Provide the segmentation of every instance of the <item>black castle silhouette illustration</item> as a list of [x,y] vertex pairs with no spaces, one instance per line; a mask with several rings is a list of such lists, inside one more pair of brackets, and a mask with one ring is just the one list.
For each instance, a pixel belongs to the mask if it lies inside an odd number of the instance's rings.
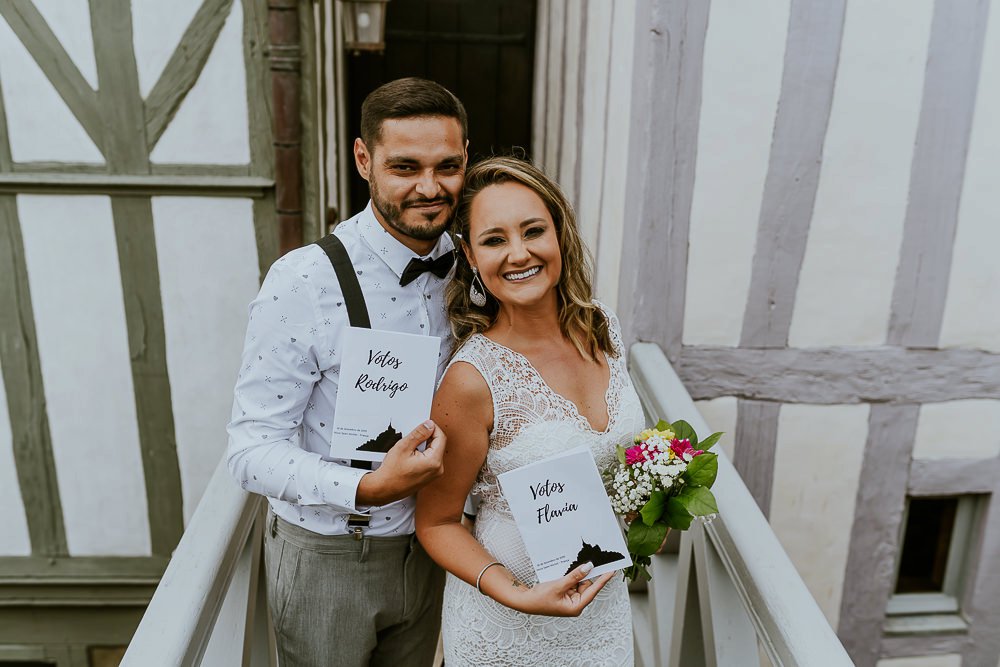
[[394,429],[390,423],[386,430],[381,433],[373,439],[356,448],[356,451],[376,452],[387,453],[391,447],[403,437],[402,433]]
[[617,552],[609,551],[605,551],[598,545],[591,545],[587,543],[581,537],[582,546],[576,558],[566,571],[565,574],[569,574],[574,569],[587,562],[591,562],[595,568],[602,565],[624,559],[623,555]]

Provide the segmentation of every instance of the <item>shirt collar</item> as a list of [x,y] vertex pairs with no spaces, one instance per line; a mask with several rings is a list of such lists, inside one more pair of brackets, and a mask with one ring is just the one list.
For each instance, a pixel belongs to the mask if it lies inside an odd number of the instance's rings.
[[359,217],[359,223],[360,235],[379,258],[395,273],[397,277],[401,277],[404,270],[411,259],[419,257],[426,259],[435,259],[454,250],[454,244],[450,235],[447,231],[441,235],[434,247],[428,255],[420,256],[387,232],[375,217],[371,200],[367,206]]

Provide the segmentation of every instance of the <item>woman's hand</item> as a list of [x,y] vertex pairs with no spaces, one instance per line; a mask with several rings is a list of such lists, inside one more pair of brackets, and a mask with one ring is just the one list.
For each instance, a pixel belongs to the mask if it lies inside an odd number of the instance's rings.
[[578,616],[617,572],[609,572],[592,581],[584,579],[594,567],[591,563],[586,563],[558,580],[537,584],[530,588],[515,582],[512,588],[516,593],[495,597],[502,603],[521,612],[538,615],[572,617]]

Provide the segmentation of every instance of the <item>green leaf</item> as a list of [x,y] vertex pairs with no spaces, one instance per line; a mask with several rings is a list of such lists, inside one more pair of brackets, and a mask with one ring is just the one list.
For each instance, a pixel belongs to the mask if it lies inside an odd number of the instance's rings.
[[625,448],[620,445],[616,445],[616,453],[617,459],[621,465],[626,465],[626,452]]
[[706,450],[713,446],[721,437],[725,433],[721,432],[716,432],[711,435],[700,442],[699,448]]
[[694,516],[702,516],[719,512],[713,493],[707,487],[693,487],[689,486],[684,488],[680,493],[670,500],[676,500],[683,505],[687,512]]
[[678,420],[671,425],[676,437],[678,440],[688,439],[692,447],[697,447],[698,443],[697,436],[693,428],[685,420]]
[[684,530],[688,529],[693,519],[692,515],[688,512],[684,505],[679,501],[677,497],[670,497],[667,502],[663,516],[663,520],[669,527],[680,530]]
[[689,462],[685,471],[681,476],[689,485],[694,486],[711,487],[716,478],[718,470],[717,454],[705,452],[703,454],[696,456]]
[[666,500],[666,494],[661,491],[653,491],[648,502],[643,507],[640,512],[643,522],[648,526],[652,526],[662,516]]
[[671,430],[671,424],[665,420],[660,419],[657,423],[654,429],[660,431]]
[[648,526],[642,521],[633,521],[628,530],[626,538],[630,553],[642,556],[652,556],[660,547],[667,534],[667,526],[661,523],[656,523],[652,526]]

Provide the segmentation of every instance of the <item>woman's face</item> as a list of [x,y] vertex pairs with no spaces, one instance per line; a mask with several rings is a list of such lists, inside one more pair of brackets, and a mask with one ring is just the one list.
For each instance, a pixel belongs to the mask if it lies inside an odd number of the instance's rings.
[[476,195],[471,204],[468,254],[471,264],[476,267],[487,290],[505,306],[534,306],[550,298],[555,306],[555,287],[560,279],[562,263],[556,229],[549,211],[540,197],[531,189],[518,183],[508,182],[489,186]]

